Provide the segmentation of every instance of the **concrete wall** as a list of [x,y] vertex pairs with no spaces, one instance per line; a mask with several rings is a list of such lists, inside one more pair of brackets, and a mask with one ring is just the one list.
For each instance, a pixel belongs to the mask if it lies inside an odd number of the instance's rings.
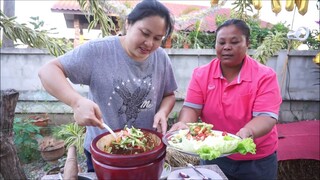
[[[58,101],[53,97],[44,91],[37,74],[40,67],[47,62],[54,58],[45,51],[37,49],[13,49],[7,48],[1,50],[1,90],[10,89],[15,89],[20,92],[19,101],[16,108],[16,112],[17,116],[24,114],[48,112],[55,119],[55,123],[64,122],[66,118],[72,120],[72,112],[71,108]],[[287,61],[286,51],[280,51],[277,55],[269,59],[267,65],[271,67],[277,72],[279,83],[280,84],[284,101],[281,107],[280,120],[283,122],[308,119],[320,119],[319,111],[320,107],[319,76],[319,66],[313,63],[312,59],[317,53],[317,51],[290,51]],[[168,54],[172,60],[174,71],[179,87],[177,93],[177,102],[173,112],[176,112],[180,110],[193,69],[198,66],[208,63],[216,55],[214,50],[208,49],[197,50],[191,49],[167,49]],[[86,95],[88,91],[88,87],[79,85],[73,85],[81,94]],[[249,51],[250,55],[254,51]]]

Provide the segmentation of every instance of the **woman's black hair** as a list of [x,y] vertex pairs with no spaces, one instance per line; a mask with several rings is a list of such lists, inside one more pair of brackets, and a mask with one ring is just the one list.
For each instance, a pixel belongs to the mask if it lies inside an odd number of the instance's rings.
[[166,25],[166,29],[165,40],[171,34],[174,28],[174,21],[172,17],[170,12],[163,4],[156,0],[143,0],[142,2],[138,3],[132,11],[128,16],[127,18],[128,24],[134,24],[135,22],[147,17],[154,16],[159,16],[165,19]]
[[217,35],[219,31],[224,27],[230,26],[231,25],[235,25],[238,29],[242,31],[242,32],[245,36],[246,37],[246,41],[249,42],[250,36],[250,29],[248,25],[243,20],[237,19],[230,19],[226,21],[222,24],[216,29],[216,33]]

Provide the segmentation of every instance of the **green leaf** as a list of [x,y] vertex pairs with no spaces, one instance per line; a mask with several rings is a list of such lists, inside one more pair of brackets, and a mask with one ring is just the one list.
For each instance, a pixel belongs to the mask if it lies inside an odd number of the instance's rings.
[[240,142],[237,147],[235,151],[233,152],[239,152],[240,154],[244,154],[248,153],[255,154],[256,152],[256,146],[252,138],[246,138],[241,141]]

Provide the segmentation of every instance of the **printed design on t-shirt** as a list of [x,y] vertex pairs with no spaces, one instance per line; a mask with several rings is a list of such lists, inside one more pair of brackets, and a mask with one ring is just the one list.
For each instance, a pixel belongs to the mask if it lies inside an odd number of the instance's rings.
[[[141,79],[135,79],[131,80],[135,83],[130,83],[131,81],[130,80],[126,81],[118,80],[120,79],[115,79],[113,82],[114,92],[115,92],[119,95],[122,100],[122,104],[118,112],[119,117],[125,113],[127,124],[130,120],[133,124],[136,119],[137,119],[139,112],[144,109],[148,109],[152,107],[152,103],[151,99],[146,99],[152,88],[152,76],[151,74]],[[135,89],[129,88],[132,87],[132,84],[138,84],[138,86],[133,86],[137,88]]]

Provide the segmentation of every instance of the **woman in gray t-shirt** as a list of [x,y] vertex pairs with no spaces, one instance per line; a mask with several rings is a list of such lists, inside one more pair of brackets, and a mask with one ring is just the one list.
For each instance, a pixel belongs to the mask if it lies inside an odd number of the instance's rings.
[[[145,0],[137,4],[127,18],[127,34],[123,36],[108,37],[100,39],[92,40],[57,58],[42,67],[39,72],[39,76],[44,87],[49,93],[61,101],[72,107],[74,114],[74,119],[79,125],[86,126],[86,134],[84,146],[87,157],[88,169],[89,173],[93,171],[90,151],[90,144],[93,138],[107,130],[103,129],[102,122],[104,122],[113,129],[122,129],[125,125],[150,129],[156,128],[160,132],[165,133],[167,129],[167,118],[175,103],[175,97],[174,92],[177,88],[170,60],[165,51],[160,47],[162,40],[170,35],[174,27],[173,21],[167,8],[158,1]],[[84,97],[74,90],[66,78],[75,84],[89,85],[89,92],[88,97]]]

